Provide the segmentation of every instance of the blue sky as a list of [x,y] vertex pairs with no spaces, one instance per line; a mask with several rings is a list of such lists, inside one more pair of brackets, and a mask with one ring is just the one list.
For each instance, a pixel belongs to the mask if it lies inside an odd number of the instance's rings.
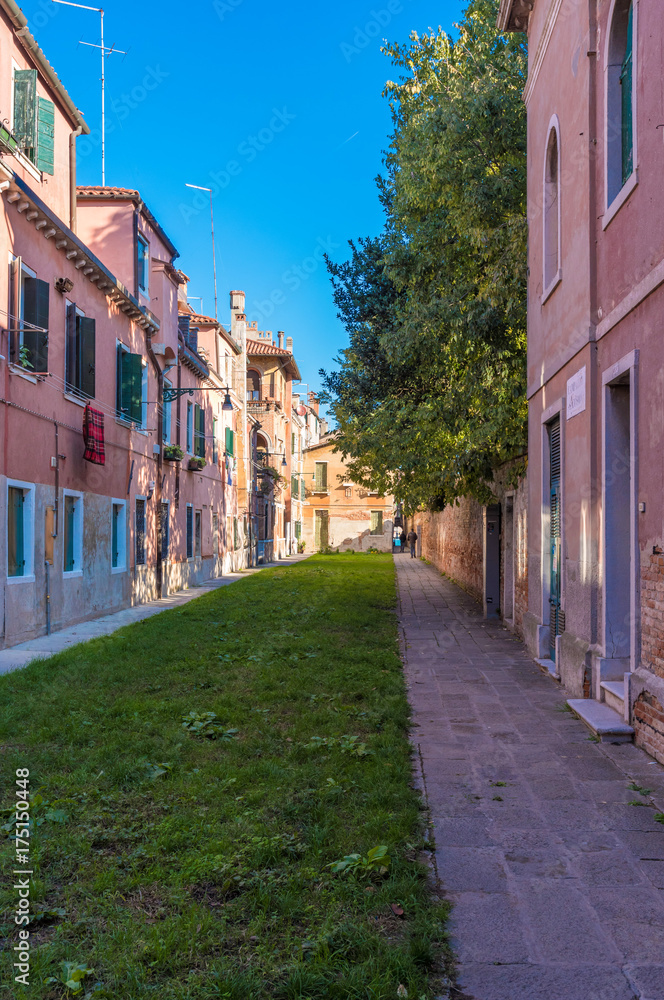
[[[375,4],[346,0],[324,5],[242,0],[144,3],[110,0],[105,8],[105,42],[129,53],[111,56],[106,62],[106,184],[137,188],[181,253],[178,263],[190,277],[190,296],[202,296],[204,312],[214,313],[208,196],[185,188],[187,182],[213,187],[220,321],[229,322],[228,290],[241,289],[247,293],[247,315],[264,329],[283,329],[292,339],[303,378],[315,390],[319,385],[318,368],[329,368],[347,337],[336,316],[322,251],[338,259],[347,256],[347,239],[379,232],[383,221],[374,182],[390,132],[389,108],[381,94],[385,81],[396,75],[380,48],[383,39],[406,41],[409,31],[441,26],[450,31],[465,4],[462,0],[376,0]],[[78,179],[81,184],[101,183],[99,52],[79,45],[79,40],[99,43],[99,15],[43,0],[25,0],[23,8],[31,29],[93,131],[93,139],[79,140]]]

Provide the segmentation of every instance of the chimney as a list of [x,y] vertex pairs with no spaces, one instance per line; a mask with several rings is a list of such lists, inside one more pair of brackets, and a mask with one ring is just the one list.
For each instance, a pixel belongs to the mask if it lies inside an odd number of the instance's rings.
[[286,340],[286,350],[287,350],[291,353],[292,353],[293,347],[293,338],[291,337],[287,337]]
[[277,332],[278,344],[279,349],[283,349],[284,343],[283,345],[284,339],[284,331],[279,331]]
[[308,401],[309,405],[312,409],[317,417],[319,413],[319,401],[317,395],[312,391],[308,391]]
[[230,291],[230,303],[231,313],[233,314],[237,312],[241,313],[245,313],[245,293],[242,291]]

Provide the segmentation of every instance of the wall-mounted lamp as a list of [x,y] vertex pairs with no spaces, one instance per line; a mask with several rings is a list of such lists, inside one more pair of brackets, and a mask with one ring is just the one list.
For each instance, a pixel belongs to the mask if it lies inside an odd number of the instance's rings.
[[230,396],[230,391],[228,387],[226,387],[224,401],[222,405],[222,411],[231,412],[233,411],[233,405]]

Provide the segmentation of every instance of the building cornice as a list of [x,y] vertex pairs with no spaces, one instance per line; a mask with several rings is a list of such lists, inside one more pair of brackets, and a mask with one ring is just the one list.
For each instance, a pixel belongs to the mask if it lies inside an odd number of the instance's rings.
[[563,0],[552,0],[532,63],[530,63],[528,77],[523,95],[524,104],[528,104],[542,67],[562,4]]
[[150,335],[154,335],[159,329],[159,321],[147,308],[140,306],[137,300],[128,290],[89,249],[42,201],[18,175],[0,163],[0,188],[6,202],[15,207],[16,212],[34,225],[35,230],[48,240],[52,240],[55,247],[79,273],[93,284],[127,316]]
[[500,0],[500,5],[497,20],[497,26],[499,30],[509,32],[526,32],[528,28],[529,17],[534,5],[534,0]]

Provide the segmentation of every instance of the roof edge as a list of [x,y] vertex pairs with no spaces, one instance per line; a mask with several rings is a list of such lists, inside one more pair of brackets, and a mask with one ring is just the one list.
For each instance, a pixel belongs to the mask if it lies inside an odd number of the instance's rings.
[[496,23],[499,30],[507,32],[528,32],[529,17],[534,5],[534,0],[500,0],[499,10]]

